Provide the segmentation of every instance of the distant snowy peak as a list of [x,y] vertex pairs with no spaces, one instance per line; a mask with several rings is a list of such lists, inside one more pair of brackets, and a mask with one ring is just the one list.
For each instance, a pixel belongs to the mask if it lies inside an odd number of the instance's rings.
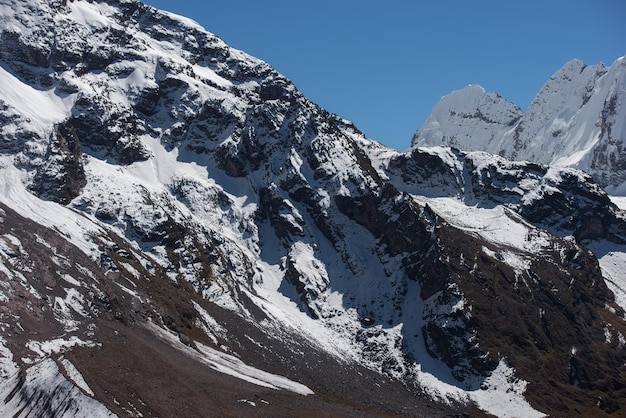
[[626,180],[626,155],[624,151],[626,110],[622,105],[626,89],[626,60],[621,58],[608,68],[603,64],[589,66],[577,59],[568,62],[546,82],[525,112],[497,95],[485,92],[480,86],[469,86],[442,98],[422,127],[415,135],[412,142],[413,146],[446,145],[469,151],[481,150],[504,156],[511,159],[575,167],[589,172],[605,187],[618,191],[618,186]]
[[[587,66],[580,60],[576,59],[569,62],[552,76],[544,85],[529,106],[512,136],[513,150],[506,149],[505,155],[511,158],[529,160],[548,164],[553,163],[559,158],[565,155],[570,155],[578,150],[566,146],[565,142],[560,137],[568,131],[575,119],[580,119],[579,112],[586,106],[597,91],[596,87],[599,79],[608,72],[603,63],[593,66]],[[599,114],[596,108],[597,97],[591,104],[591,114],[584,112],[585,120],[591,117],[597,118]],[[508,137],[504,142],[510,143],[510,135],[504,135]]]
[[505,128],[514,125],[523,115],[522,109],[513,104],[508,102],[498,94],[486,92],[480,85],[470,85],[442,98],[436,106],[421,130],[415,135],[413,142],[422,145],[446,145],[465,148],[467,143],[473,149],[484,149],[495,139],[497,134]]
[[528,138],[537,134],[536,130],[541,128],[557,115],[567,116],[566,113],[574,113],[588,102],[593,94],[597,82],[607,71],[605,65],[601,63],[594,66],[588,66],[579,59],[574,59],[566,64],[551,77],[549,81],[545,83],[526,111],[525,121],[537,129],[526,131],[524,136]]

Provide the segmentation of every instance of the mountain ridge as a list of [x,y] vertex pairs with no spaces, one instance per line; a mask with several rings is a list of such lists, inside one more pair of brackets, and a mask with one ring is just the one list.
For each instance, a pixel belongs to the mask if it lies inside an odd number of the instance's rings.
[[[2,0],[2,6],[18,12],[3,13],[0,52],[2,138],[0,168],[3,183],[0,288],[1,353],[0,413],[172,415],[178,412],[247,415],[288,414],[446,416],[464,414],[482,415],[611,414],[623,409],[624,286],[621,275],[605,281],[608,264],[623,261],[626,221],[599,186],[581,171],[511,161],[488,154],[436,147],[400,153],[364,137],[355,126],[310,102],[285,78],[267,64],[232,48],[191,22],[130,0],[55,2]],[[52,394],[45,376],[53,376],[67,391]],[[589,251],[595,244],[610,251]]]

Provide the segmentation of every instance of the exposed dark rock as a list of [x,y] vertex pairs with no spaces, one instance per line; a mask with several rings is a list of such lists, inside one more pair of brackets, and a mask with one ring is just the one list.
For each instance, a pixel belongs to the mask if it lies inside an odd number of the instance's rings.
[[86,152],[92,152],[110,159],[119,164],[127,165],[139,161],[145,161],[151,157],[151,153],[137,137],[144,132],[144,122],[134,114],[116,114],[108,115],[100,113],[90,105],[84,108],[88,104],[83,101],[77,104],[75,116],[68,119],[66,123],[78,139]]
[[64,204],[68,203],[79,194],[87,182],[82,161],[82,152],[79,139],[71,126],[60,124],[55,127],[47,152],[47,163],[38,169],[31,186],[32,190],[42,198]]

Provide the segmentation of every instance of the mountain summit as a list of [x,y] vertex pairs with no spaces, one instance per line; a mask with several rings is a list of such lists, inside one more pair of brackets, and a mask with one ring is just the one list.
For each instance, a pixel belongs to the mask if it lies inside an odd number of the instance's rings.
[[608,68],[601,64],[589,66],[578,60],[572,60],[554,74],[542,88],[525,112],[493,93],[487,93],[478,86],[469,86],[442,98],[422,127],[415,135],[412,142],[413,146],[446,145],[469,151],[481,150],[500,155],[510,159],[531,161],[540,163],[578,168],[589,173],[611,193],[621,195],[625,193],[626,169],[624,146],[626,139],[626,108],[623,104],[626,88],[626,56],[617,60]]
[[[611,415],[626,410],[625,310],[626,218],[590,176],[574,169],[511,161],[499,156],[444,147],[418,148],[401,154],[365,137],[354,125],[307,100],[290,81],[262,61],[234,49],[193,22],[131,0],[0,0],[0,355],[0,416],[105,416],[308,415],[345,416],[478,416]],[[514,121],[520,110],[476,86],[464,92],[482,112],[482,123],[500,125]]]

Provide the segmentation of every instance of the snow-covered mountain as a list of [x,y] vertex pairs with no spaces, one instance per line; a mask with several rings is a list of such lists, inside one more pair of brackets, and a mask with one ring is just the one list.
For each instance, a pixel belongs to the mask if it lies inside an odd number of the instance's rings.
[[[312,104],[284,77],[267,64],[229,46],[188,19],[162,12],[134,0],[0,0],[0,382],[0,415],[118,416],[291,415],[365,416],[389,415],[436,416],[495,414],[499,416],[592,415],[619,413],[625,409],[626,218],[589,176],[578,170],[515,162],[490,154],[435,147],[399,153],[367,138],[350,123]],[[519,111],[509,105],[510,116],[487,111],[484,118],[507,124]],[[478,90],[477,103],[503,102]]]
[[443,97],[412,141],[413,146],[447,145],[464,150],[480,150],[500,155],[510,159],[531,161],[546,164],[573,167],[586,171],[612,194],[623,195],[626,191],[623,185],[626,181],[626,155],[624,151],[626,140],[626,108],[623,104],[626,96],[626,56],[618,59],[608,68],[601,64],[589,66],[578,60],[572,60],[554,74],[542,88],[525,112],[496,94],[486,92],[482,87],[472,85]]

